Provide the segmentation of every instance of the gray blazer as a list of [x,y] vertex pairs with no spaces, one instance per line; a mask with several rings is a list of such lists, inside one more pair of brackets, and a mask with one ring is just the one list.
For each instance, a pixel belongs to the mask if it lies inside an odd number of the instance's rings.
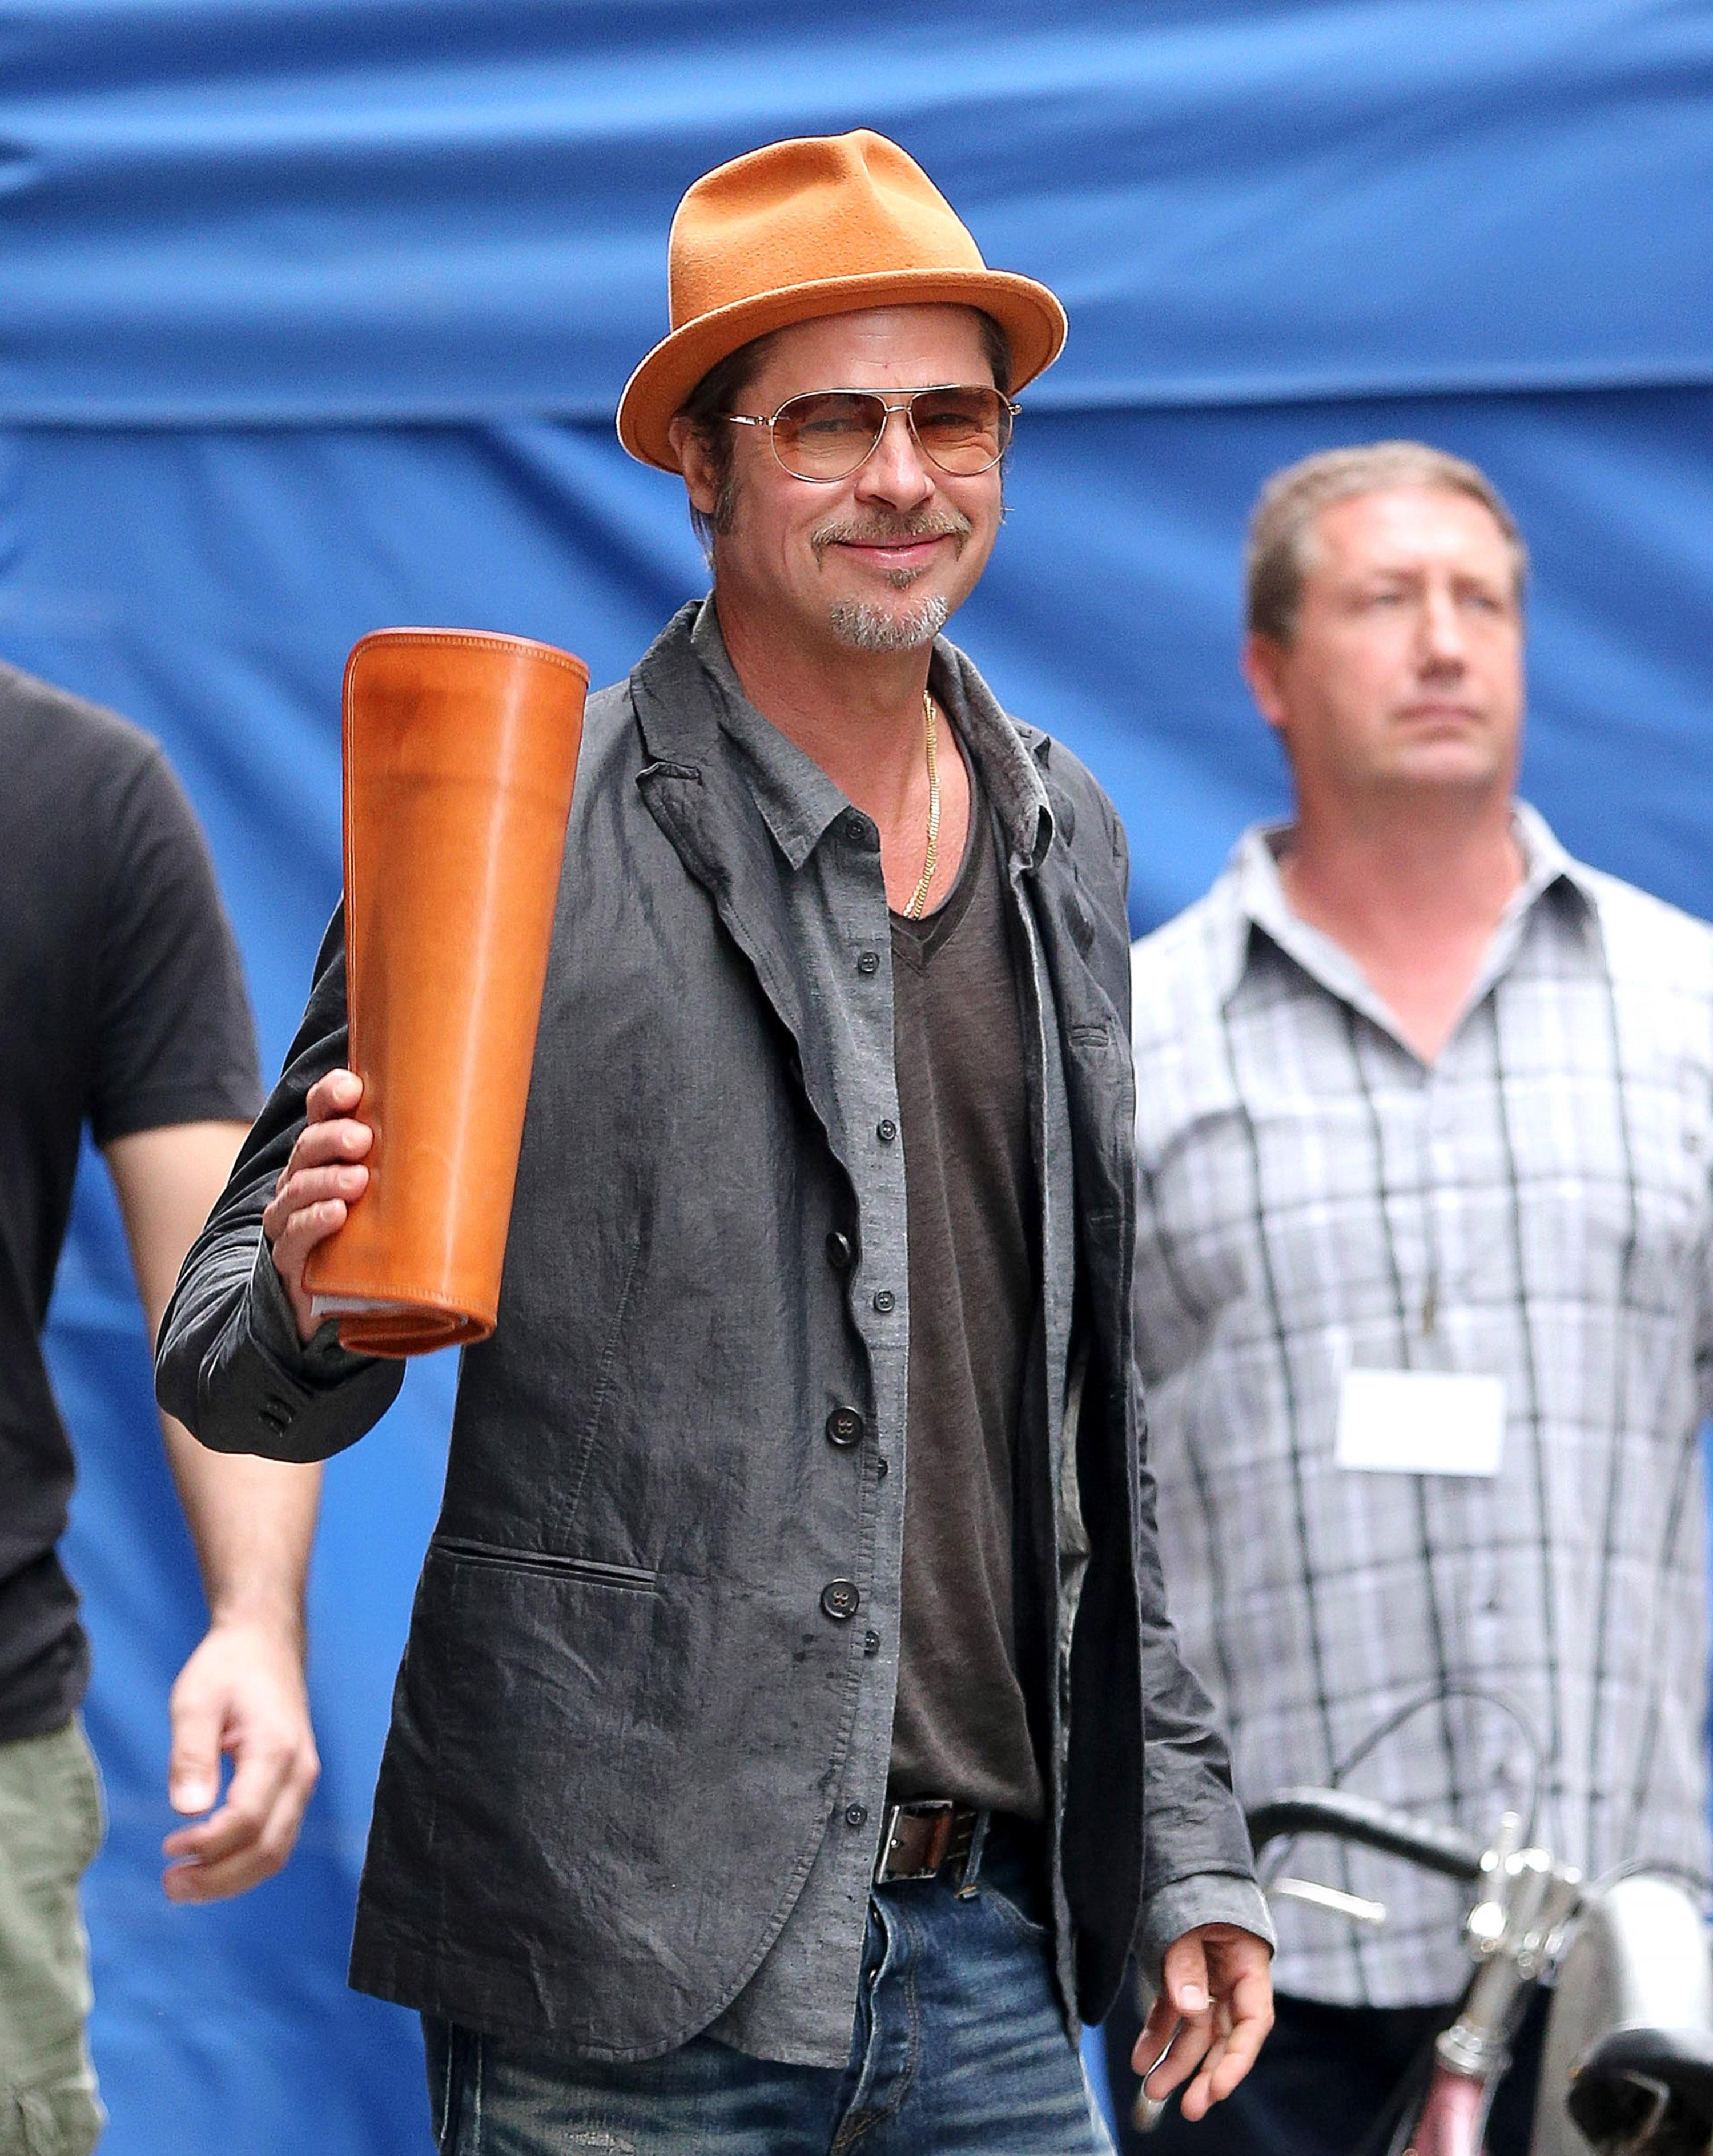
[[[516,2030],[588,2056],[646,2057],[705,2029],[748,1983],[792,1912],[823,1844],[855,1820],[844,1778],[885,1776],[885,1727],[858,1704],[896,1672],[825,1592],[836,1578],[880,1594],[901,1548],[900,1476],[878,1482],[872,1449],[826,1441],[834,1408],[875,1415],[875,1363],[825,1240],[864,1229],[821,979],[789,931],[783,859],[721,721],[721,687],[695,654],[687,608],[624,682],[591,700],[521,1152],[497,1332],[464,1357],[443,1507],[419,1584],[377,1799],[351,1966],[358,1986],[475,2028]],[[1132,1349],[1133,1122],[1125,844],[1110,803],[1074,757],[1002,714],[967,660],[941,644],[936,679],[967,738],[998,727],[1043,782],[1050,836],[1019,878],[1058,1034],[1059,1142],[1074,1181],[1077,1410],[1028,1416],[1018,1474],[1019,1606],[1043,1675],[1037,1691],[1051,1810],[1059,1978],[1074,2015],[1104,2015],[1145,1907],[1150,1948],[1213,1913],[1265,1928],[1223,1746],[1167,1625]],[[349,1357],[324,1332],[301,1348],[260,1239],[259,1214],[300,1128],[307,1087],[347,1056],[342,949],[336,920],[289,1062],[186,1266],[161,1335],[159,1397],[214,1450],[319,1460],[356,1440],[392,1399],[401,1366]],[[853,1729],[880,1729],[879,1760],[850,1759]],[[879,1815],[854,1840],[852,1877],[871,1862]],[[860,1920],[841,1978],[854,1993]]]

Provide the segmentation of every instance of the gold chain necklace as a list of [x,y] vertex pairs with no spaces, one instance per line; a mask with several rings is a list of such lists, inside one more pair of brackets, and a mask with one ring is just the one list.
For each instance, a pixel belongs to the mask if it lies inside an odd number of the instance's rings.
[[936,752],[936,710],[931,695],[925,689],[923,694],[926,747],[929,792],[926,840],[923,872],[913,894],[904,910],[905,918],[921,918],[936,867],[941,801]]

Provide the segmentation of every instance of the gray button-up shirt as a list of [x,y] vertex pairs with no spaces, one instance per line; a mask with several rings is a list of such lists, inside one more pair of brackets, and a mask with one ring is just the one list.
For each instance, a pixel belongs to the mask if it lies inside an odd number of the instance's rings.
[[[1239,1794],[1251,1804],[1289,1784],[1323,1783],[1396,1712],[1416,1711],[1353,1772],[1351,1786],[1484,1836],[1539,1783],[1536,1836],[1590,1874],[1634,1856],[1708,1870],[1704,1743],[1708,1640],[1699,1421],[1713,1398],[1713,931],[1566,855],[1538,815],[1517,811],[1527,873],[1490,942],[1458,1026],[1436,1063],[1423,1065],[1348,954],[1290,912],[1276,873],[1276,834],[1251,831],[1209,896],[1135,950],[1134,1009],[1141,1187],[1136,1294],[1169,1589],[1185,1652],[1225,1712]],[[1395,1863],[1356,1855],[1341,1879],[1391,1909],[1378,1933],[1295,1907],[1280,1909],[1280,1989],[1330,2001],[1393,2005],[1451,1997],[1464,1980],[1457,1890]],[[1482,1373],[1502,1378],[1507,1415],[1496,1476],[1365,1471],[1337,1464],[1335,1435],[1348,1368]]]
[[[869,1132],[900,1119],[894,1046],[890,924],[876,829],[817,765],[749,704],[729,660],[711,598],[701,608],[692,644],[723,690],[723,726],[738,747],[760,810],[792,870],[787,904],[808,973],[824,985],[821,1016],[837,1045],[833,1071],[847,1127]],[[1050,988],[1015,881],[1052,840],[1052,814],[1044,786],[1014,728],[987,725],[938,671],[932,688],[967,747],[1003,832],[1007,892],[1031,954],[1024,998],[1037,1159],[1044,1164],[1041,1243],[1047,1396],[1062,1420],[1074,1275],[1068,1221],[1074,1194],[1060,1080],[1048,1099]],[[710,2032],[745,2050],[791,2062],[820,2063],[849,2049],[854,1999],[827,1984],[828,1964],[850,1966],[849,1943],[864,1928],[874,1860],[873,1832],[844,1832],[823,1840],[801,1897],[760,1970]],[[854,1173],[864,1231],[850,1304],[869,1348],[880,1452],[904,1466],[908,1385],[909,1260],[903,1145],[877,1143],[859,1154]],[[874,1526],[860,1558],[864,1620],[882,1643],[852,1732],[849,1766],[833,1807],[858,1806],[869,1825],[882,1817],[898,1665],[900,1584],[895,1553],[902,1548],[905,1472],[891,1473],[877,1486]],[[854,998],[844,987],[854,963],[868,952],[879,959],[873,995]],[[874,1312],[873,1292],[885,1287],[897,1298],[886,1316]]]

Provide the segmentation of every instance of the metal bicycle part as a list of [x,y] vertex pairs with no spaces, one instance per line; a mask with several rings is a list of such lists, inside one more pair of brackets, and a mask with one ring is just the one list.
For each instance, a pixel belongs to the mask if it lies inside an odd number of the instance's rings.
[[[1454,2019],[1436,2040],[1425,2095],[1400,2115],[1391,2147],[1410,2156],[1478,2156],[1490,2094],[1509,2062],[1510,2044],[1533,1989],[1554,1980],[1531,2156],[1713,2156],[1713,1957],[1705,1916],[1680,1879],[1633,1867],[1590,1885],[1541,1848],[1524,1847],[1521,1820],[1508,1814],[1486,1851],[1455,1833],[1339,1790],[1290,1789],[1249,1815],[1257,1856],[1269,1842],[1310,1833],[1349,1840],[1480,1887],[1463,1928],[1474,1971]],[[1304,1881],[1273,1880],[1271,1890],[1356,1919],[1367,1910],[1342,1906],[1353,1898]]]
[[1542,2087],[1567,2091],[1567,2102],[1539,2107],[1531,2156],[1582,2156],[1645,2148],[1670,2156],[1707,2149],[1713,2137],[1713,1968],[1705,1921],[1681,1884],[1664,1876],[1638,1871],[1594,1891],[1562,1958],[1543,2056]]
[[1494,1846],[1482,1857],[1483,1896],[1466,1917],[1463,1938],[1477,1969],[1458,2015],[1436,2042],[1436,2058],[1449,2072],[1488,2086],[1495,2082],[1509,2062],[1510,2044],[1531,1989],[1552,1966],[1567,1928],[1582,1903],[1580,1873],[1556,1861],[1542,1849],[1518,1847],[1521,1824],[1516,1815],[1506,1815]]
[[1484,1852],[1480,1845],[1457,1831],[1412,1818],[1374,1800],[1344,1790],[1291,1787],[1247,1814],[1251,1840],[1257,1856],[1271,1840],[1306,1834],[1326,1834],[1395,1856],[1469,1884],[1481,1878]]
[[1344,1917],[1352,1922],[1377,1927],[1384,1925],[1389,1914],[1386,1903],[1308,1880],[1280,1875],[1271,1881],[1267,1889],[1269,1898],[1293,1900]]

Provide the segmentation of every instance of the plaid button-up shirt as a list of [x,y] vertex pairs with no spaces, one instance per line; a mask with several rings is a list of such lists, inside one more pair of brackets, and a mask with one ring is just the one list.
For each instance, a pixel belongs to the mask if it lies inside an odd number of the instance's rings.
[[[1713,1391],[1713,930],[1567,857],[1536,814],[1518,809],[1527,874],[1492,941],[1463,1017],[1436,1063],[1423,1065],[1347,954],[1288,910],[1275,867],[1276,834],[1252,830],[1208,896],[1135,949],[1141,1181],[1137,1305],[1169,1593],[1186,1652],[1223,1710],[1242,1799],[1330,1778],[1387,1717],[1433,1696],[1346,1776],[1346,1784],[1484,1836],[1538,1784],[1535,1838],[1591,1874],[1635,1856],[1706,1869],[1707,1593],[1699,1424]],[[1464,1980],[1457,1891],[1393,1862],[1304,1844],[1290,1866],[1386,1902],[1391,1920],[1377,1931],[1299,1906],[1280,1907],[1279,1989],[1301,1997],[1386,2005],[1449,1998]],[[1347,1368],[1486,1373],[1503,1379],[1507,1414],[1495,1477],[1351,1471],[1334,1459],[1342,1378]]]

